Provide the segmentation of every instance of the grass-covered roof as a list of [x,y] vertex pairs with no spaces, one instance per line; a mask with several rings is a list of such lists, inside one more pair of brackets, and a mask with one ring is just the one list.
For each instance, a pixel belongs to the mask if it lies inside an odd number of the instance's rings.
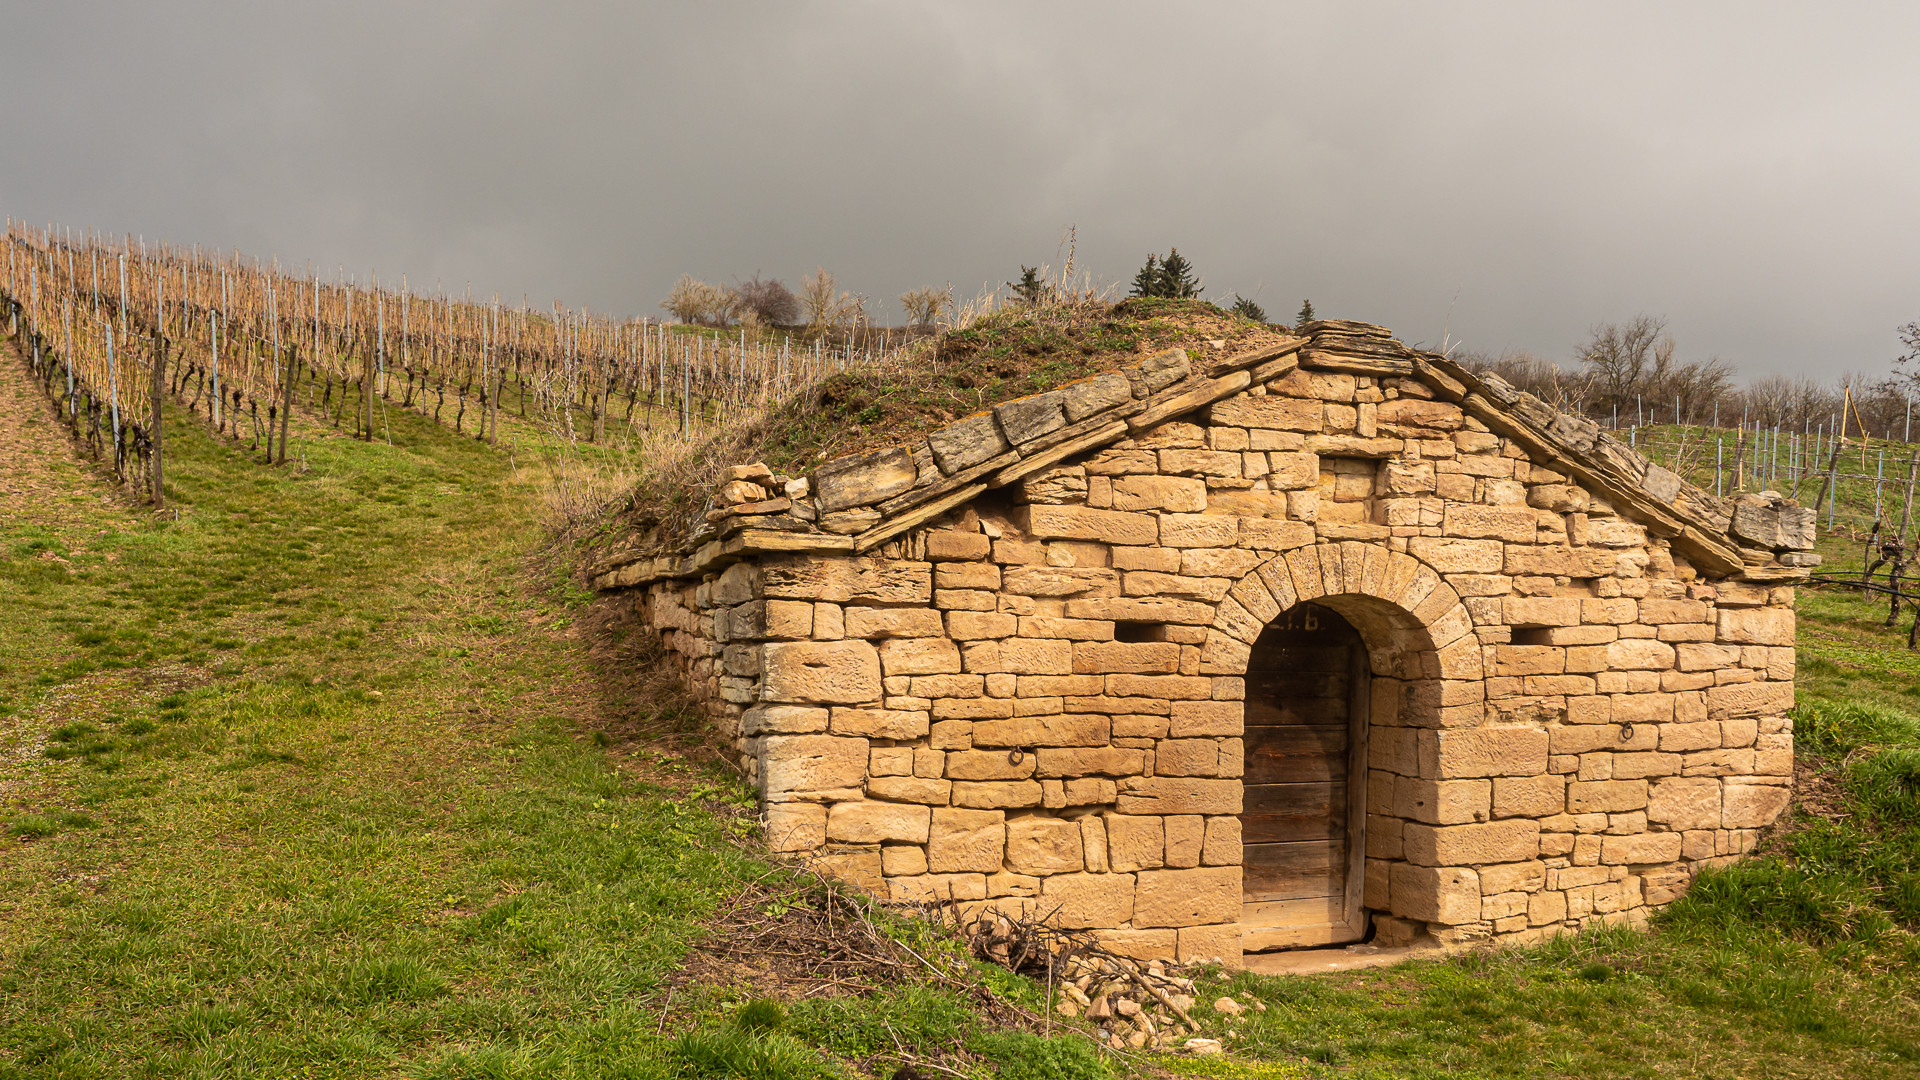
[[1237,316],[1204,301],[1131,299],[1121,302],[1009,306],[916,344],[880,362],[832,374],[762,411],[725,426],[672,459],[663,461],[637,485],[622,515],[631,534],[656,538],[644,547],[663,546],[689,531],[717,483],[730,465],[763,462],[783,477],[804,475],[823,462],[910,439],[992,406],[1115,369],[1172,348],[1240,353],[1289,338],[1289,330]]

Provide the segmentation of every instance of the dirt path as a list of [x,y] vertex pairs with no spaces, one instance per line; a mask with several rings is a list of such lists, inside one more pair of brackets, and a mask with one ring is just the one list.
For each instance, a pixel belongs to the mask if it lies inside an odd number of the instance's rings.
[[[135,521],[101,474],[93,470],[76,454],[22,360],[10,343],[0,343],[0,519],[12,526],[8,532],[29,537],[0,550],[0,559],[33,559],[71,572],[71,556],[100,534]],[[42,754],[48,723],[34,711],[0,707],[0,808],[19,796],[45,764]]]
[[71,544],[107,525],[133,520],[124,503],[113,491],[108,481],[78,456],[22,360],[10,345],[0,346],[0,516],[16,520],[29,519]]

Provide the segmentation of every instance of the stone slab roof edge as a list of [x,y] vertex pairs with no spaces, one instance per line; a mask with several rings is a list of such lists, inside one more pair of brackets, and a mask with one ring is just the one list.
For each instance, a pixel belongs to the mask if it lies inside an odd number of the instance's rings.
[[1491,374],[1477,376],[1443,355],[1413,350],[1372,324],[1327,320],[1309,325],[1308,334],[1199,364],[1178,348],[1035,395],[1003,402],[902,445],[823,462],[807,480],[812,496],[723,506],[675,552],[650,558],[640,553],[615,554],[589,570],[592,585],[602,591],[701,574],[751,554],[781,552],[862,553],[946,513],[983,493],[1301,368],[1415,379],[1495,432],[1516,441],[1544,465],[1574,477],[1646,527],[1711,577],[1764,582],[1801,580],[1809,570],[1776,563],[1775,552],[1810,550],[1812,514],[1783,501],[1765,505],[1717,498],[1650,460],[1584,418],[1563,413]]

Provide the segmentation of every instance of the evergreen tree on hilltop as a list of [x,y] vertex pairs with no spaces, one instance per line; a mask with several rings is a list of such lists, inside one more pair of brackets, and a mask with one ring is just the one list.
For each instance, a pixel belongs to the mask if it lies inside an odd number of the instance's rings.
[[1315,321],[1316,316],[1310,300],[1304,300],[1296,316],[1295,329],[1304,329],[1308,323]]
[[1136,275],[1130,295],[1134,297],[1157,297],[1160,282],[1158,256],[1150,254],[1144,265]]
[[1170,248],[1168,255],[1163,258],[1160,265],[1161,291],[1159,295],[1176,299],[1195,299],[1205,290],[1194,273],[1191,263],[1178,253],[1177,248]]
[[1134,279],[1131,295],[1137,297],[1181,299],[1195,299],[1205,290],[1196,277],[1191,263],[1178,253],[1177,248],[1171,248],[1165,257],[1150,255]]
[[1266,323],[1267,319],[1263,308],[1252,299],[1236,295],[1235,300],[1230,309],[1233,314],[1261,323]]
[[1016,282],[1005,283],[1012,291],[1016,302],[1026,304],[1037,304],[1045,298],[1048,292],[1048,286],[1039,278],[1037,268],[1022,266],[1021,278]]

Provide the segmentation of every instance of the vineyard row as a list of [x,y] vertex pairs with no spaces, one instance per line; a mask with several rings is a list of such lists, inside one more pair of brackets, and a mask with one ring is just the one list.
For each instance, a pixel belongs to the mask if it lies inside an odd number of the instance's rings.
[[381,287],[291,274],[244,259],[8,225],[4,309],[9,329],[77,439],[124,478],[158,493],[158,438],[152,422],[162,397],[184,405],[220,433],[283,458],[290,408],[305,407],[362,438],[374,438],[382,405],[413,409],[459,431],[495,441],[502,411],[548,424],[567,439],[604,440],[610,426],[691,428],[779,398],[835,370],[874,361],[874,351],[797,345],[789,338],[710,335],[648,319],[617,320],[555,305],[551,313]]

